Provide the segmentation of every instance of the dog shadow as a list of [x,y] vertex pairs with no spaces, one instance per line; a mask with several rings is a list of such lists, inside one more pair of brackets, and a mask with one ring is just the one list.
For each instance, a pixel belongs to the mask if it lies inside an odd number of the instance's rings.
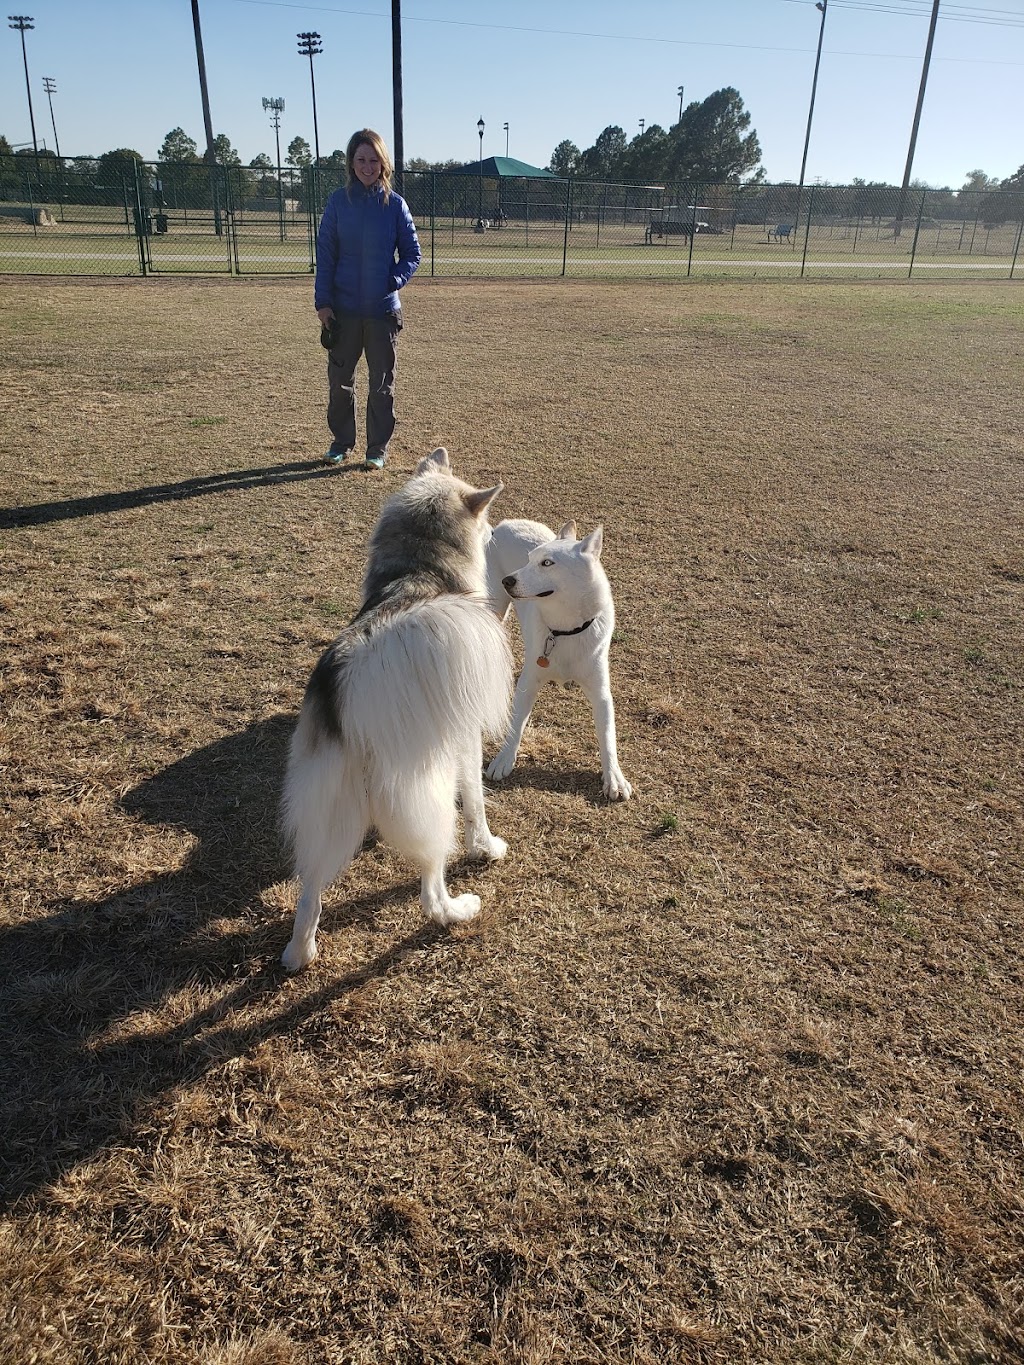
[[577,768],[552,767],[542,763],[520,758],[511,773],[499,781],[485,779],[488,791],[493,796],[499,796],[503,791],[527,789],[580,798],[592,805],[601,807],[619,803],[609,801],[603,790],[603,780],[600,770]]
[[[290,875],[277,830],[278,798],[293,718],[282,716],[259,722],[179,759],[123,796],[121,807],[144,822],[189,831],[196,841],[185,863],[98,900],[56,900],[49,915],[0,929],[0,956],[5,968],[0,994],[0,1207],[44,1187],[115,1140],[123,1140],[158,1099],[272,1037],[286,1035],[330,1004],[389,972],[407,955],[446,936],[438,927],[425,924],[341,978],[325,983],[316,974],[287,978],[278,961],[291,925],[262,906],[261,893]],[[415,896],[417,884],[409,881],[344,902],[325,917],[328,933],[368,921]],[[186,988],[211,1001],[183,1017],[174,996]]]

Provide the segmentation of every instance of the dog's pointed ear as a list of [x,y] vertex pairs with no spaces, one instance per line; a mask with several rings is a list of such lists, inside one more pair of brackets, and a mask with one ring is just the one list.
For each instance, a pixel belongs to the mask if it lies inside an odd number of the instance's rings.
[[438,446],[432,453],[421,460],[415,471],[417,475],[433,470],[439,469],[450,472],[450,463],[447,449]]
[[603,546],[603,527],[600,523],[593,531],[579,542],[579,547],[582,553],[589,554],[596,559],[600,559]]
[[473,489],[463,494],[463,501],[469,512],[477,518],[483,516],[492,501],[503,489],[503,482],[499,483],[489,489],[479,490]]
[[575,520],[570,520],[563,525],[558,534],[558,539],[563,540],[570,540],[574,542],[577,540],[577,525]]

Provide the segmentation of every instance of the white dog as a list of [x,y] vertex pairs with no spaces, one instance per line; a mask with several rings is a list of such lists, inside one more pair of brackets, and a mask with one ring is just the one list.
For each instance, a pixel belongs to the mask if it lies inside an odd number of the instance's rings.
[[445,867],[456,838],[456,800],[460,797],[468,855],[491,860],[503,858],[508,847],[487,828],[482,782],[482,734],[499,737],[507,724],[513,665],[506,633],[490,608],[485,591],[486,510],[503,485],[477,491],[453,476],[445,449],[438,449],[420,463],[412,479],[386,502],[372,536],[361,610],[323,654],[309,681],[290,751],[283,801],[283,823],[293,845],[301,887],[293,933],[282,959],[289,972],[302,968],[315,957],[322,890],[349,864],[371,826],[421,871],[421,904],[428,917],[444,925],[477,915],[481,900],[470,893],[452,898],[445,884]]
[[600,526],[579,541],[574,520],[567,523],[557,535],[545,525],[527,520],[504,520],[494,527],[486,549],[488,594],[499,619],[505,620],[510,602],[515,608],[524,641],[525,662],[514,693],[512,722],[504,744],[487,769],[487,777],[500,780],[512,772],[527,722],[542,685],[548,681],[577,682],[591,703],[598,738],[605,795],[611,800],[628,799],[633,791],[618,765],[614,708],[609,679],[608,655],[616,617],[609,582],[600,561],[604,535]]

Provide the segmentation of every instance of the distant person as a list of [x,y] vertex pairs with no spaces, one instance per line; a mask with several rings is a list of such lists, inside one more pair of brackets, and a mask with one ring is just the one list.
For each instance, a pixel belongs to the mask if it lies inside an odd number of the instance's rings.
[[394,389],[397,338],[403,324],[398,291],[410,280],[422,257],[413,219],[404,200],[390,188],[394,168],[386,145],[376,132],[365,128],[351,136],[346,150],[347,184],[328,198],[316,241],[315,309],[323,330],[321,338],[328,351],[329,398],[327,420],[333,438],[324,460],[338,466],[352,455],[356,446],[355,369],[361,354],[365,353],[369,378],[366,414],[366,468],[382,469],[395,426]]

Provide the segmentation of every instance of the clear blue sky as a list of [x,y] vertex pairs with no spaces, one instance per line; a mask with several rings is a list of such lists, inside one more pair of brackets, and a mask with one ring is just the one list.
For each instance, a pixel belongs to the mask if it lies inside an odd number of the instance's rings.
[[[402,0],[406,157],[477,159],[477,118],[485,118],[484,155],[505,154],[504,122],[509,122],[509,155],[543,166],[564,137],[584,148],[609,124],[619,124],[632,139],[642,120],[667,126],[678,117],[680,84],[687,103],[729,84],[739,90],[760,140],[769,180],[795,180],[799,174],[820,16],[812,0],[482,0]],[[392,143],[391,0],[200,0],[214,133],[225,133],[246,163],[261,151],[274,158],[274,134],[260,102],[263,96],[283,97],[282,152],[297,133],[313,141],[308,60],[298,55],[296,33],[316,29],[325,51],[315,59],[321,152],[341,147],[356,126],[373,126]],[[93,155],[126,145],[153,159],[167,131],[179,125],[202,147],[204,139],[190,0],[21,0],[36,27],[26,35],[37,136],[52,149],[53,133],[42,77],[57,81],[53,104],[62,155]],[[841,184],[855,178],[902,181],[931,11],[931,0],[829,0],[807,176]],[[942,1],[914,169],[915,180],[957,188],[973,168],[1002,179],[1024,163],[1024,0],[995,0],[993,6]],[[0,53],[0,131],[15,145],[31,139],[19,33],[6,29]]]

